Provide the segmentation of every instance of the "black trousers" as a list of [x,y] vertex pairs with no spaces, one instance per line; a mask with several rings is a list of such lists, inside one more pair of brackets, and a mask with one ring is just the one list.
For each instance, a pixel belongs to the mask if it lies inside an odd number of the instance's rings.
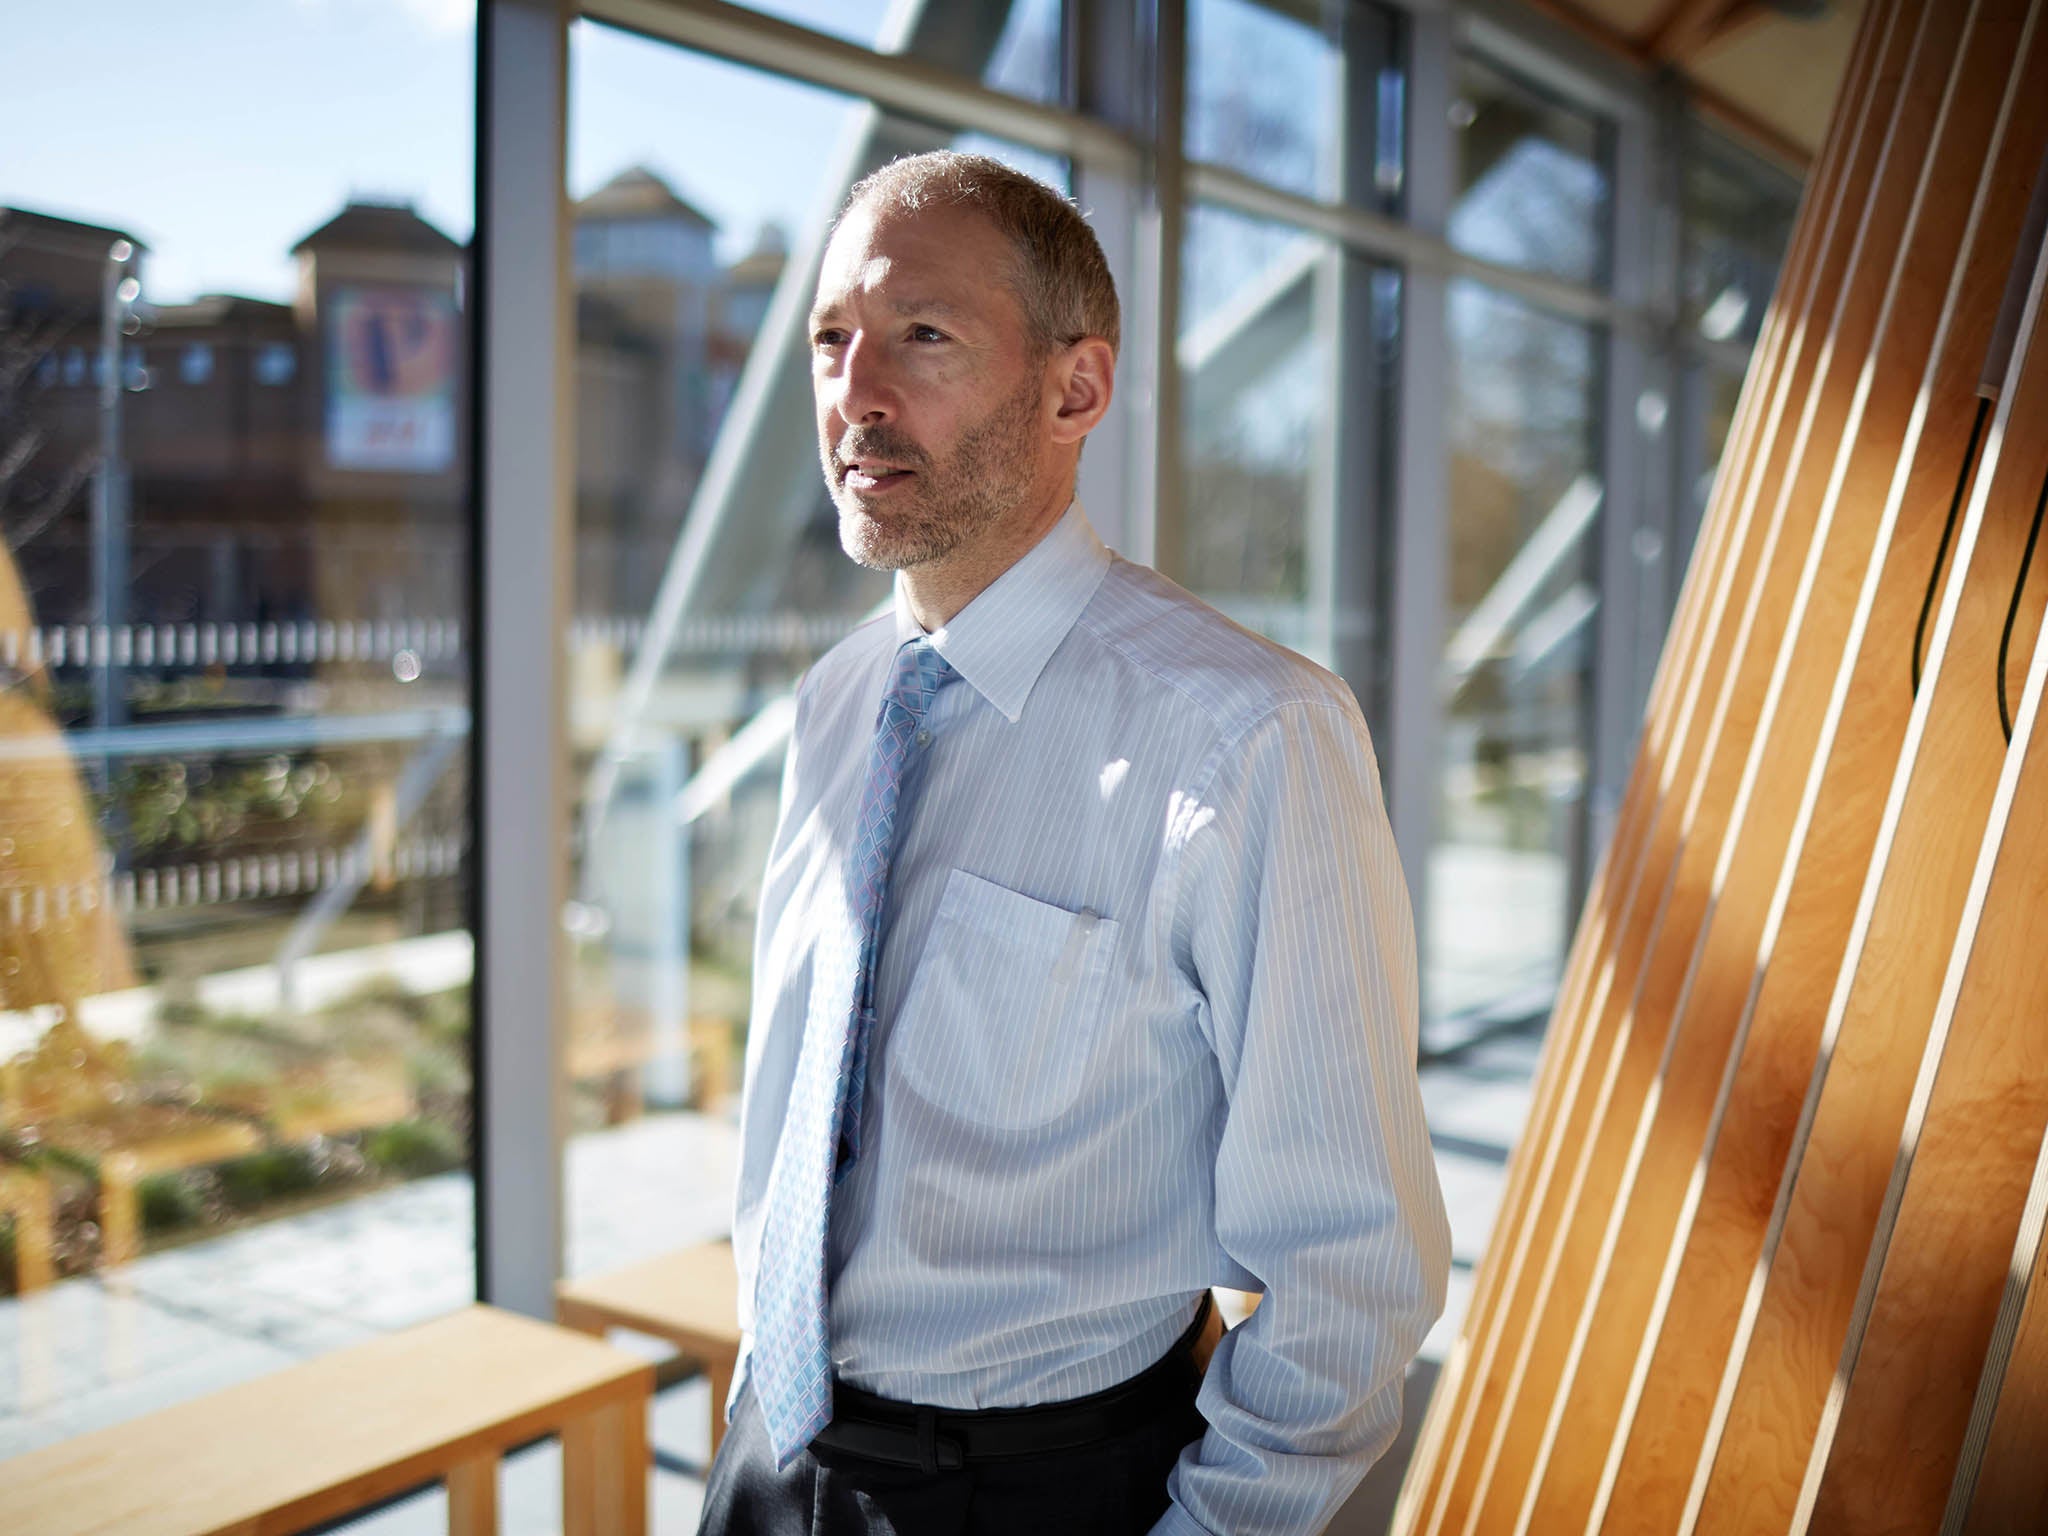
[[1190,1387],[1186,1400],[1097,1446],[1035,1458],[986,1462],[934,1475],[820,1449],[805,1452],[779,1473],[751,1384],[743,1391],[708,1482],[699,1536],[1087,1536],[1142,1536],[1167,1508],[1166,1479],[1184,1447],[1200,1438],[1206,1428]]

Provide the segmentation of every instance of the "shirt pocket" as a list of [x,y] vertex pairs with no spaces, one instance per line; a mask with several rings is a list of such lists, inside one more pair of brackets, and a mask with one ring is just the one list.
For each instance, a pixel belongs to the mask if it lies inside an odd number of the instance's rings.
[[957,868],[950,872],[934,921],[891,1033],[888,1069],[922,1099],[943,1111],[998,1129],[1025,1129],[1046,1123],[1070,1107],[1080,1090],[1100,1030],[1117,923],[1090,910],[1073,911],[1026,896]]

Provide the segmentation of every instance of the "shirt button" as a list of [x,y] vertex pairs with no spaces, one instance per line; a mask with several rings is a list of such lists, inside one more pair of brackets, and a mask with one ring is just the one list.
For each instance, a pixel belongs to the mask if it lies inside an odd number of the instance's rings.
[[917,745],[921,747],[929,745],[933,735],[929,729],[921,728],[916,733],[915,740]]

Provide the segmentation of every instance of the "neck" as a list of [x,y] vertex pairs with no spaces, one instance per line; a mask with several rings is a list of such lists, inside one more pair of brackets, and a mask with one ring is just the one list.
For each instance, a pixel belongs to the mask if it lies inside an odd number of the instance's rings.
[[944,628],[962,610],[1040,542],[1057,523],[1073,500],[1070,480],[1067,490],[1041,493],[973,541],[943,557],[900,571],[904,594],[913,617],[927,633]]

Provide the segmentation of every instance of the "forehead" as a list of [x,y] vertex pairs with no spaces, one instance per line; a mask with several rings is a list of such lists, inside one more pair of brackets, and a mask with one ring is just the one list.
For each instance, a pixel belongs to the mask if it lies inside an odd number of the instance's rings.
[[961,312],[1017,314],[1017,305],[1009,280],[1014,257],[1008,242],[989,219],[973,208],[943,206],[911,211],[863,206],[849,212],[835,231],[821,264],[815,307],[820,312],[862,302],[899,306],[907,303],[940,304]]

